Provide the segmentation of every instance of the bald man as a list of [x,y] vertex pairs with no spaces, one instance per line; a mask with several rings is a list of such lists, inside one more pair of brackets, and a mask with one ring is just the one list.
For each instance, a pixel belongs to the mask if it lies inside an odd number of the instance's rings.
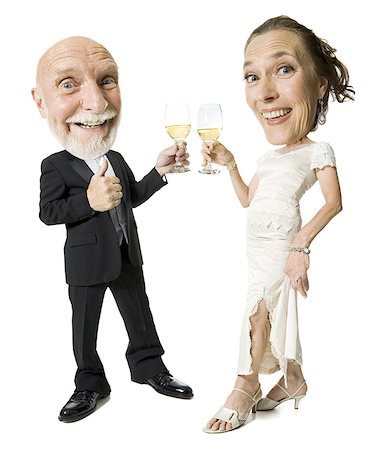
[[133,382],[151,385],[159,393],[182,399],[193,398],[192,388],[172,377],[162,360],[163,350],[156,331],[145,290],[140,247],[132,208],[140,205],[166,184],[165,174],[179,161],[189,164],[184,145],[170,147],[159,154],[155,167],[140,181],[136,180],[130,168],[120,154],[111,150],[118,128],[121,106],[117,65],[108,50],[93,40],[82,37],[71,37],[55,44],[40,59],[37,70],[37,85],[32,90],[32,95],[42,117],[47,119],[50,129],[65,150],[53,154],[42,161],[40,208],[40,218],[47,225],[66,224],[67,233],[65,248],[65,269],[73,315],[73,349],[78,368],[75,377],[75,392],[59,413],[59,421],[72,422],[84,418],[94,411],[99,400],[108,396],[111,390],[96,349],[97,333],[102,303],[106,288],[110,289],[115,299],[129,335],[129,343],[126,355]]

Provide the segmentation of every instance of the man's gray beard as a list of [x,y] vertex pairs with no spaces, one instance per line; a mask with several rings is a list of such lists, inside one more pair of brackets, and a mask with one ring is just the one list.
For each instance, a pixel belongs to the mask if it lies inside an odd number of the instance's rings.
[[85,143],[81,143],[69,132],[64,135],[58,131],[54,125],[48,120],[48,122],[51,132],[60,143],[69,153],[78,158],[84,160],[94,160],[106,154],[112,146],[115,140],[117,133],[119,121],[114,124],[106,138],[98,133],[96,134]]

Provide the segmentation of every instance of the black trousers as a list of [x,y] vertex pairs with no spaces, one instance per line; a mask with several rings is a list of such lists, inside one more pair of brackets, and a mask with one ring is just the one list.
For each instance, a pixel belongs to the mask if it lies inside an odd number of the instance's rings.
[[73,349],[78,368],[75,377],[76,391],[91,390],[104,395],[109,394],[111,389],[106,377],[103,366],[96,349],[98,327],[103,300],[106,289],[110,288],[124,322],[129,338],[129,342],[126,357],[131,373],[131,380],[140,383],[147,379],[167,370],[161,358],[164,352],[157,334],[146,293],[143,272],[141,267],[134,267],[130,264],[128,256],[127,246],[124,242],[121,247],[122,269],[119,278],[111,282],[88,286],[69,286],[69,296],[71,301],[73,313],[72,323],[73,333]]

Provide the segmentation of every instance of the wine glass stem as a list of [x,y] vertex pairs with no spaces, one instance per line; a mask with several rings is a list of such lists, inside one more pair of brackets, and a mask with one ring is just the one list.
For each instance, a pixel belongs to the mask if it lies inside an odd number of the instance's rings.
[[[204,144],[208,147],[215,142],[213,141],[215,140],[211,140],[209,139],[204,141]],[[205,170],[207,170],[211,171],[213,169],[212,167],[212,163],[210,162],[209,161],[205,167]]]
[[[179,168],[184,167],[184,165],[181,161],[177,161],[175,165],[174,166],[174,167],[178,167]],[[176,143],[178,150],[179,148],[179,144],[183,144],[186,142],[183,140],[175,140],[175,144]]]

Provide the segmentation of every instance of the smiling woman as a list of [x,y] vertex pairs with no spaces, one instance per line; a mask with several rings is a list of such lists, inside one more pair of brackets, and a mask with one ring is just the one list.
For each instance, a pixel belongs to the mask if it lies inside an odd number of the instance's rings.
[[285,30],[295,34],[300,39],[301,47],[299,50],[303,55],[309,57],[309,67],[313,74],[327,80],[327,85],[323,96],[317,107],[316,117],[311,131],[315,130],[318,124],[324,124],[326,119],[326,114],[328,109],[329,95],[339,102],[353,99],[354,92],[353,88],[349,85],[349,74],[346,67],[335,55],[336,50],[324,40],[319,38],[309,29],[286,16],[280,16],[266,21],[252,32],[246,43],[245,52],[247,51],[248,47],[255,37],[274,30]]
[[[341,196],[333,150],[326,142],[316,143],[308,138],[309,132],[315,130],[318,123],[324,123],[330,93],[340,102],[353,97],[354,91],[349,85],[348,71],[336,57],[332,48],[304,26],[283,15],[269,20],[254,31],[246,43],[244,69],[246,100],[261,126],[269,143],[283,147],[267,152],[259,159],[257,171],[248,186],[240,176],[233,154],[218,142],[202,150],[205,162],[214,162],[227,166],[236,193],[242,206],[248,208],[247,235],[247,250],[249,269],[249,288],[241,335],[239,361],[235,387],[225,404],[206,425],[204,431],[211,433],[230,431],[244,424],[251,411],[273,409],[284,401],[294,399],[296,409],[300,400],[306,395],[307,385],[301,369],[302,357],[298,330],[297,291],[305,298],[309,287],[307,273],[309,266],[310,244],[315,237],[341,209]],[[324,198],[324,204],[317,213],[305,226],[301,227],[300,198],[318,179]],[[273,373],[280,369],[283,376],[277,385],[262,400],[258,373]]]
[[313,70],[308,70],[311,66],[310,56],[303,50],[300,37],[294,33],[284,29],[269,32],[255,36],[246,47],[245,56],[246,60],[245,65],[246,94],[247,102],[261,124],[268,140],[270,143],[279,145],[283,144],[292,145],[296,143],[312,129],[317,110],[317,101],[324,96],[327,86],[326,78],[317,76]]

